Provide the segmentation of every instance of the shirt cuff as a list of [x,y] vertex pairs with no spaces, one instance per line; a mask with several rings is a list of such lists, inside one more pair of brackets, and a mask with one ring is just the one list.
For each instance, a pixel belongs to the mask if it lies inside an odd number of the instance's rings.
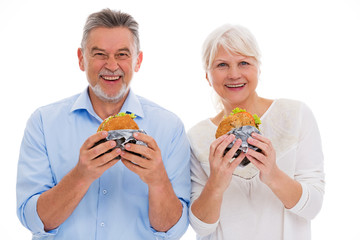
[[302,194],[298,202],[293,208],[287,210],[294,213],[298,215],[303,209],[306,205],[309,199],[309,193],[308,188],[306,184],[300,183],[302,188]]
[[152,233],[153,231],[155,237],[157,240],[164,239],[180,239],[180,238],[185,232],[186,231],[189,224],[188,215],[188,206],[186,202],[183,202],[180,198],[180,202],[182,203],[182,215],[176,224],[166,232],[160,232],[156,231],[153,227],[151,227]]
[[33,195],[28,201],[26,205],[24,210],[24,214],[26,221],[27,228],[33,233],[33,239],[38,239],[36,238],[42,236],[47,236],[56,235],[58,231],[58,228],[52,230],[47,232],[45,232],[43,223],[42,222],[37,212],[37,202],[40,195]]
[[219,223],[219,219],[214,223],[210,224],[202,221],[193,214],[191,210],[191,206],[190,205],[189,216],[190,223],[196,233],[201,236],[206,236],[214,232],[216,229]]

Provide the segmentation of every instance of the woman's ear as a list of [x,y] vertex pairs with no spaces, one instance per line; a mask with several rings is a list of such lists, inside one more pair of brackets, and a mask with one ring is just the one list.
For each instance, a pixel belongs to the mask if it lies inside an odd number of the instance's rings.
[[206,73],[206,78],[208,82],[210,87],[212,87],[211,81],[209,79],[207,71]]

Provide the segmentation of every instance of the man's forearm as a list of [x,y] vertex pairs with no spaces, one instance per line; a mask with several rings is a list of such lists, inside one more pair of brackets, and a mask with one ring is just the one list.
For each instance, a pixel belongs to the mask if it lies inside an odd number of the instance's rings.
[[41,194],[38,200],[37,205],[37,210],[38,214],[44,225],[44,230],[49,231],[56,228],[62,224],[72,213],[78,204],[86,193],[91,183],[80,180],[77,176],[73,169],[60,181],[58,185],[47,191]]
[[180,201],[175,194],[170,181],[169,180],[161,186],[157,186],[155,187],[149,186],[149,217],[151,226],[156,230],[160,232],[166,232],[178,222],[182,215],[182,205]]

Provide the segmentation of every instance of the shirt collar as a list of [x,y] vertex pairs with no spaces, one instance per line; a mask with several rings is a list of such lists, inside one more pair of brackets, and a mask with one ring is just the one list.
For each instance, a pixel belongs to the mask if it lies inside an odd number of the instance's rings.
[[86,110],[94,116],[98,117],[97,116],[97,114],[95,114],[88,92],[88,86],[78,97],[74,103],[71,109],[71,112],[73,112],[77,110]]
[[[138,98],[134,92],[130,89],[127,97],[120,111],[120,112],[133,113],[138,117],[143,118],[144,116],[144,112],[140,102]],[[79,96],[72,106],[71,111],[72,112],[83,109],[87,111],[96,118],[100,119],[102,121],[98,115],[96,114],[94,110],[89,96],[88,89],[87,87]]]
[[138,117],[143,118],[144,116],[144,112],[141,104],[139,100],[139,99],[134,92],[133,92],[130,88],[129,93],[120,111],[121,112],[132,113],[136,115]]

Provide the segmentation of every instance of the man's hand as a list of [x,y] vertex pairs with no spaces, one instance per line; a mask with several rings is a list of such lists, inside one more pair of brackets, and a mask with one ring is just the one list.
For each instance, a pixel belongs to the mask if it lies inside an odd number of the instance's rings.
[[[154,186],[159,186],[163,185],[165,181],[168,181],[168,177],[162,160],[161,151],[158,146],[155,140],[151,136],[141,133],[134,133],[134,137],[139,140],[147,144],[147,146],[140,145],[134,144],[126,144],[124,148],[128,151],[121,151],[121,159],[125,166],[130,170],[137,174],[146,184]],[[142,155],[140,156],[131,153],[132,152]]]
[[[120,154],[121,150],[118,148],[114,149],[108,153],[105,153],[115,147],[116,143],[115,141],[108,141],[100,144],[94,147],[95,143],[105,138],[109,134],[105,131],[101,131],[89,137],[84,143],[80,149],[79,161],[74,170],[80,176],[91,181],[91,182],[98,178],[108,169],[117,163],[119,160],[114,158]],[[99,155],[104,154],[101,156]]]
[[[149,218],[151,226],[156,230],[161,232],[165,232],[167,231],[178,222],[182,214],[182,204],[175,194],[163,163],[162,159],[161,152],[155,140],[150,136],[140,133],[134,133],[134,137],[138,140],[142,141],[148,145],[146,146],[131,144],[125,145],[126,151],[121,151],[121,160],[127,168],[135,173],[148,185],[149,193]],[[141,155],[140,157],[127,151],[130,151]]]
[[[93,181],[98,178],[108,169],[119,161],[113,159],[120,154],[119,149],[114,149],[108,153],[104,153],[116,146],[114,141],[108,141],[100,144],[94,147],[94,144],[107,136],[107,132],[98,132],[87,139],[80,149],[80,155],[77,165],[55,186],[49,190],[41,194],[37,203],[37,211],[44,225],[45,230],[48,231],[56,228],[66,220],[72,213],[86,193]],[[102,154],[102,156],[97,157]]]

